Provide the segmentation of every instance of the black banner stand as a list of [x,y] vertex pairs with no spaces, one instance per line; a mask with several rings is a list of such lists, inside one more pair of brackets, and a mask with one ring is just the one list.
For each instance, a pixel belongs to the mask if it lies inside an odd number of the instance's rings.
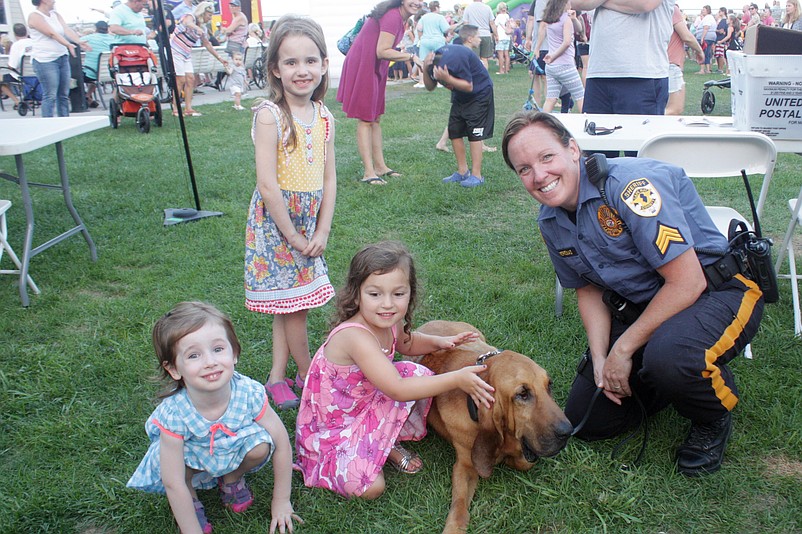
[[179,103],[180,95],[177,85],[172,53],[169,43],[170,36],[167,30],[164,15],[163,0],[155,0],[157,13],[153,14],[159,38],[159,45],[163,50],[163,54],[166,59],[166,65],[167,69],[166,76],[176,103],[185,154],[194,198],[195,208],[168,208],[164,210],[164,227],[214,216],[223,216],[222,212],[205,211],[201,209],[197,185],[193,167],[182,108]]

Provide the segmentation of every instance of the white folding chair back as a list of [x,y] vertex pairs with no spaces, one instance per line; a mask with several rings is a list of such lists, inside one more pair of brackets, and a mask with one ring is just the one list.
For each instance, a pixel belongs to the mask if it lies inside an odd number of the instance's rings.
[[247,69],[251,69],[258,58],[262,57],[264,48],[261,44],[257,46],[249,47],[245,49],[244,58],[244,67]]
[[[682,167],[690,178],[717,178],[734,177],[738,179],[742,192],[741,169],[745,170],[747,175],[763,174],[763,180],[756,206],[758,217],[762,214],[764,204],[776,161],[776,147],[767,136],[754,132],[727,131],[717,135],[690,132],[662,133],[646,140],[639,151],[638,156],[662,161]],[[737,219],[744,221],[752,228],[751,215],[746,217],[733,208],[724,206],[706,206],[708,212],[722,234],[727,235],[730,220]]]
[[[788,203],[791,213],[791,217],[775,266],[775,270],[779,278],[791,279],[792,299],[794,310],[795,336],[802,336],[802,312],[800,305],[799,289],[798,285],[802,275],[798,274],[796,267],[795,254],[793,246],[793,238],[795,229],[802,228],[802,189],[801,187],[799,195],[796,199],[789,199]],[[780,271],[786,253],[788,257],[789,267],[789,274],[781,274]]]
[[[0,261],[4,253],[8,253],[8,255],[17,268],[13,270],[0,269],[0,274],[10,274],[21,275],[21,262],[13,250],[8,242],[7,225],[6,213],[11,206],[11,202],[7,200],[0,200]],[[35,294],[39,294],[40,291],[29,274],[26,281],[30,288]]]

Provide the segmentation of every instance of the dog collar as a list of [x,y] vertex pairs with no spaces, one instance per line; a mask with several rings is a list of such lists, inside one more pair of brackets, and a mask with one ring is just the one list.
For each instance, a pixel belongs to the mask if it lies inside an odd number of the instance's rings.
[[493,356],[500,354],[502,351],[498,349],[497,349],[490,351],[479,356],[476,361],[476,365],[483,365],[487,359],[488,359]]
[[[475,422],[478,422],[478,408],[473,400],[470,395],[467,395],[467,406],[470,418]],[[486,360],[492,357],[501,353],[502,351],[498,349],[493,350],[479,356],[476,361],[476,365],[481,365],[485,364]]]

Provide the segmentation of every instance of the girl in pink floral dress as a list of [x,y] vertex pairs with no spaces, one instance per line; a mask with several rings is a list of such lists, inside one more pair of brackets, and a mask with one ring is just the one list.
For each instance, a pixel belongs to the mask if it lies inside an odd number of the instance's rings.
[[347,497],[376,498],[384,492],[385,484],[382,469],[386,461],[401,472],[412,474],[422,470],[421,458],[401,447],[398,441],[419,440],[427,434],[425,421],[433,395],[459,388],[487,408],[493,401],[492,388],[477,376],[486,366],[474,366],[435,376],[429,369],[409,361],[392,362],[395,352],[412,356],[452,347],[477,339],[476,333],[466,332],[450,337],[433,336],[411,331],[412,314],[416,300],[416,279],[413,261],[408,251],[400,243],[384,242],[365,247],[352,259],[345,286],[337,298],[337,325],[312,360],[298,412],[296,434],[297,468],[302,472],[306,486],[327,488]]

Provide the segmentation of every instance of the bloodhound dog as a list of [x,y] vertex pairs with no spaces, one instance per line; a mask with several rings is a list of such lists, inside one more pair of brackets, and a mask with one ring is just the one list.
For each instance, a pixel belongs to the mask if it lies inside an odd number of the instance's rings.
[[476,364],[481,356],[488,369],[479,375],[494,388],[495,403],[491,409],[475,405],[470,397],[458,389],[435,396],[428,418],[431,427],[455,447],[456,459],[452,473],[452,502],[443,533],[465,532],[469,522],[469,508],[479,477],[488,478],[496,465],[503,462],[520,471],[529,470],[538,458],[556,455],[565,445],[574,428],[551,396],[550,379],[546,371],[526,356],[507,350],[499,351],[486,343],[483,335],[478,329],[466,323],[441,321],[431,321],[417,330],[427,334],[448,336],[467,331],[479,332],[480,340],[449,349],[437,351],[416,360],[438,374]]

